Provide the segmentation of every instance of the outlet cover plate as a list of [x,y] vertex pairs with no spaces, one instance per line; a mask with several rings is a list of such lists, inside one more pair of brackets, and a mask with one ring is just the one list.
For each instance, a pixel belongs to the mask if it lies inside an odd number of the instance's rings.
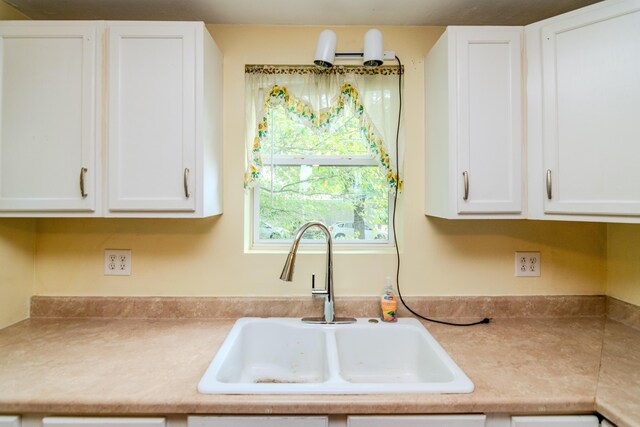
[[131,264],[132,266],[131,250],[109,249],[105,249],[104,262],[104,275],[112,275],[127,276],[131,275]]
[[541,261],[540,252],[515,252],[515,275],[519,277],[539,277],[541,272]]

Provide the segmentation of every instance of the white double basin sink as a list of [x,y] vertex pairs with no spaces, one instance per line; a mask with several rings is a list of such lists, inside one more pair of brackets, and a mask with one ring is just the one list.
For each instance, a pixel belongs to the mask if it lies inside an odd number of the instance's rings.
[[404,318],[395,323],[386,323],[371,319],[357,319],[357,323],[345,325],[305,324],[298,318],[243,318],[237,321],[199,383],[198,392],[208,394],[363,394],[386,393],[471,393],[474,387],[470,380],[425,328],[416,319]]

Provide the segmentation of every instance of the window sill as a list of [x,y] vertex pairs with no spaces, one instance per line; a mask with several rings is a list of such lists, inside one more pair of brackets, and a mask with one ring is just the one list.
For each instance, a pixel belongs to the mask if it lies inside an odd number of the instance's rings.
[[[372,254],[396,254],[396,250],[394,244],[366,245],[336,245],[334,242],[333,249],[333,254],[351,254],[355,255]],[[288,254],[292,243],[286,243],[284,244],[255,244],[244,251],[247,254]],[[324,242],[315,244],[305,242],[299,246],[297,253],[305,254],[326,254],[326,246]]]

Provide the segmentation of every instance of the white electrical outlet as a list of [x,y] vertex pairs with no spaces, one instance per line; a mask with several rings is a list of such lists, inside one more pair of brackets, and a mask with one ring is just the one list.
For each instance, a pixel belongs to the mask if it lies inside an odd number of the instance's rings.
[[515,275],[521,277],[535,277],[540,276],[541,270],[541,261],[540,252],[515,252]]
[[120,250],[106,249],[104,257],[104,275],[131,275],[131,267],[132,263],[131,250]]

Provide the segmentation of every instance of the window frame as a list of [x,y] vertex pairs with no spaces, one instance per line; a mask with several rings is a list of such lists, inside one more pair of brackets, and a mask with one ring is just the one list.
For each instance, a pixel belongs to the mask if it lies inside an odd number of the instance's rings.
[[[299,166],[303,165],[314,166],[368,166],[379,167],[379,161],[370,155],[312,155],[308,156],[294,155],[275,155],[263,157],[263,166]],[[394,240],[395,230],[393,224],[393,189],[390,188],[387,193],[388,199],[388,239],[382,240],[372,240],[364,241],[359,239],[347,240],[339,240],[333,239],[333,245],[339,250],[369,250],[395,248]],[[251,226],[250,247],[256,249],[284,249],[290,246],[293,239],[271,240],[260,240],[260,186],[258,182],[251,190]],[[312,248],[326,245],[324,241],[312,241],[304,240],[305,244]]]

